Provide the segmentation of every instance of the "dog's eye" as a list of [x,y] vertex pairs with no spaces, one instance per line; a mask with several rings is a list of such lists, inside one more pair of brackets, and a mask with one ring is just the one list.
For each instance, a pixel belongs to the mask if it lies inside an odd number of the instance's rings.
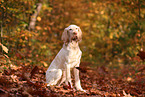
[[71,30],[73,29],[68,29]]

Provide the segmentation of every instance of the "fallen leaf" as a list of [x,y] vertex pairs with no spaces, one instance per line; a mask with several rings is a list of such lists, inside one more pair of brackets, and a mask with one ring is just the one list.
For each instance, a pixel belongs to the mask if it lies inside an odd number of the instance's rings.
[[30,74],[31,74],[31,77],[29,78],[32,78],[36,72],[37,73],[39,70],[39,69],[36,65],[32,70]]
[[7,53],[8,53],[8,48],[2,44],[0,42],[0,46],[1,45],[3,50]]
[[132,81],[133,79],[131,77],[127,77],[127,81]]
[[129,94],[126,94],[126,93],[123,89],[123,94],[124,96],[122,97],[133,97]]
[[24,89],[24,92],[22,92],[23,95],[27,97],[34,97],[26,91]]
[[142,60],[144,61],[145,57],[145,51],[139,50],[137,51],[140,52],[136,55],[139,56],[141,59]]
[[42,63],[44,67],[48,67],[48,64],[46,62],[42,61],[40,62]]
[[10,75],[10,72],[8,70],[4,69],[4,73],[7,75]]
[[0,97],[8,97],[8,92],[1,88],[0,89]]

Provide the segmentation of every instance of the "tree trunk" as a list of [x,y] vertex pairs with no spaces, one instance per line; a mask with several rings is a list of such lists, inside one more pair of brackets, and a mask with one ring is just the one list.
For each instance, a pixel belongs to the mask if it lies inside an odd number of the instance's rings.
[[37,17],[41,9],[42,5],[42,3],[37,3],[37,5],[36,3],[37,7],[34,13],[35,14],[31,14],[33,15],[31,16],[29,25],[28,29],[30,30],[34,30],[35,29],[35,25],[36,23]]

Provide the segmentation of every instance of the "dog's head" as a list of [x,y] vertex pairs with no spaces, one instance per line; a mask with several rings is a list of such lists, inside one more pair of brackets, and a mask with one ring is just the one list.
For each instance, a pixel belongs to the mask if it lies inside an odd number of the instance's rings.
[[63,34],[62,32],[62,37],[60,38],[64,41],[63,42],[67,43],[68,42],[74,41],[78,42],[81,41],[82,37],[82,32],[80,28],[81,27],[79,27],[75,25],[72,25],[68,26],[66,29],[65,27]]

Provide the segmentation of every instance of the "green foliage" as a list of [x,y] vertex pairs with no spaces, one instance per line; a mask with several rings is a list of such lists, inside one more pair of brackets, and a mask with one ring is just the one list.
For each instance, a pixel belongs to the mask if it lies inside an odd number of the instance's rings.
[[36,0],[31,1],[27,0],[2,0],[1,2],[1,6],[2,5],[0,9],[2,9],[1,13],[2,17],[1,17],[4,25],[2,26],[7,27],[8,27],[12,25],[15,26],[19,25],[19,27],[27,26],[26,25],[26,23],[28,23],[29,18],[28,18],[35,8],[35,6],[34,6],[36,2]]

